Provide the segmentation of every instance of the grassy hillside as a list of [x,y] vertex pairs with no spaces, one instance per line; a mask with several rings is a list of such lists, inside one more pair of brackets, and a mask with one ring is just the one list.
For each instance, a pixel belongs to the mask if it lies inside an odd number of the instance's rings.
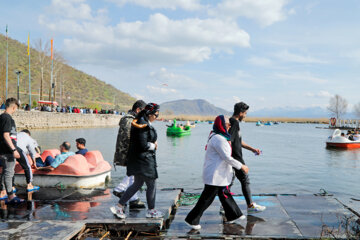
[[[108,84],[96,78],[78,70],[66,64],[64,64],[56,78],[56,85],[55,90],[56,101],[60,102],[60,86],[63,86],[62,93],[63,104],[88,107],[115,108],[121,110],[128,110],[136,99]],[[22,71],[20,83],[20,98],[22,103],[28,103],[29,76],[28,71],[28,65],[27,46],[15,40],[9,38],[9,62],[8,77],[9,81],[8,90],[8,97],[17,97],[17,77],[15,70]],[[40,65],[38,58],[39,54],[33,47],[31,50],[31,68],[32,90],[32,100],[39,100],[41,72]],[[0,34],[0,95],[3,100],[5,97],[6,63],[6,37]],[[50,62],[45,68],[43,86],[43,100],[49,100],[50,82],[50,74],[51,68]],[[46,57],[49,63],[50,57]]]

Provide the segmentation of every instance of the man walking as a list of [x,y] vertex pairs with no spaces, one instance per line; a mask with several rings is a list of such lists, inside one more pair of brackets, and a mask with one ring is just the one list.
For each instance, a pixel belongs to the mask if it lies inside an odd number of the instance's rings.
[[[143,100],[138,100],[133,104],[132,109],[126,115],[122,117],[119,123],[119,128],[116,145],[116,150],[114,156],[114,165],[127,166],[127,155],[129,147],[130,140],[130,136],[131,124],[134,119],[139,112],[145,108],[146,104]],[[113,190],[113,194],[118,197],[121,198],[126,189],[134,183],[134,176],[129,177],[125,175],[125,176],[121,183]],[[136,192],[129,200],[129,205],[130,209],[145,208],[145,203],[141,202]]]
[[9,204],[15,204],[23,202],[23,200],[17,197],[14,192],[13,185],[13,180],[15,164],[16,163],[15,159],[20,157],[17,147],[16,140],[17,142],[17,134],[15,122],[11,116],[14,112],[15,113],[19,106],[18,100],[14,98],[10,98],[6,100],[5,107],[6,108],[4,113],[0,115],[0,151],[3,168],[1,179],[1,194],[0,199],[5,199],[6,198],[5,194],[3,190],[6,190],[7,195]]
[[[246,103],[242,102],[234,104],[234,111],[233,115],[230,119],[231,128],[230,128],[229,132],[231,136],[232,153],[232,157],[240,162],[245,165],[245,162],[242,155],[242,148],[249,150],[258,155],[260,154],[260,150],[252,147],[244,142],[241,135],[240,128],[240,122],[246,117],[247,111],[249,107]],[[240,181],[242,187],[242,191],[246,201],[248,207],[247,212],[249,214],[256,213],[264,211],[267,207],[256,204],[252,200],[250,188],[250,181],[247,173],[241,170],[234,169],[236,178]]]

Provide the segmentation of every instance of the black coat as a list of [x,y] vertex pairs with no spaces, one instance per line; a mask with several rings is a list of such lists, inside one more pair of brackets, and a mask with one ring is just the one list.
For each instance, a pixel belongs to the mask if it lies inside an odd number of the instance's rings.
[[128,155],[127,176],[140,175],[154,179],[158,178],[156,158],[155,150],[149,150],[150,146],[149,142],[150,143],[155,143],[157,139],[157,135],[156,131],[153,126],[150,125],[146,119],[142,118],[138,120],[134,120],[131,127],[130,137],[130,141]]

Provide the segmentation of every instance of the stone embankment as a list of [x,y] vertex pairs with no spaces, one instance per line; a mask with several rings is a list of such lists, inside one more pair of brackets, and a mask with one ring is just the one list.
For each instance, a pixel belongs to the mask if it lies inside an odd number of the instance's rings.
[[59,113],[47,112],[33,111],[29,112],[20,110],[13,115],[13,117],[16,123],[18,129],[25,129],[23,128],[32,129],[61,128],[71,128],[94,127],[100,127],[117,126],[121,117],[120,115],[106,114],[89,114],[67,113]]

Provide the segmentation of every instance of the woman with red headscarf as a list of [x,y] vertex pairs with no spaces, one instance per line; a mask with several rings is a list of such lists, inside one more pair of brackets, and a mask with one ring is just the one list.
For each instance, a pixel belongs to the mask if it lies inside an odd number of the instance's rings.
[[193,209],[189,213],[185,219],[185,222],[192,228],[197,230],[201,228],[201,225],[199,225],[200,219],[203,213],[211,204],[214,200],[216,196],[218,196],[225,212],[226,223],[232,223],[238,219],[245,219],[245,218],[232,196],[232,195],[228,187],[232,181],[233,173],[233,167],[240,170],[241,169],[247,173],[248,171],[248,167],[231,157],[232,149],[231,151],[230,134],[227,132],[230,127],[229,119],[224,117],[222,114],[216,117],[213,127],[213,131],[210,133],[206,147],[205,159],[203,169],[203,181],[205,186],[197,203]]

